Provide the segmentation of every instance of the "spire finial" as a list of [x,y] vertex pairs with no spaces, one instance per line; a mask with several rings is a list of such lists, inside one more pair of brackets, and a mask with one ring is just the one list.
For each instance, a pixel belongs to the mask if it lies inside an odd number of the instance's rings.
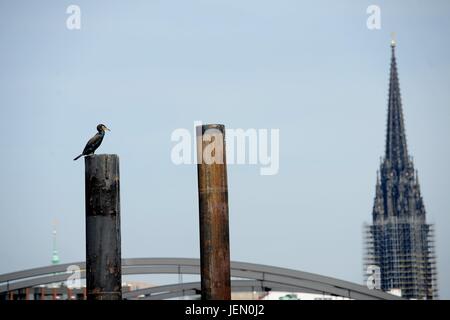
[[393,48],[395,47],[397,42],[396,39],[396,34],[397,33],[393,32],[391,34],[391,47]]

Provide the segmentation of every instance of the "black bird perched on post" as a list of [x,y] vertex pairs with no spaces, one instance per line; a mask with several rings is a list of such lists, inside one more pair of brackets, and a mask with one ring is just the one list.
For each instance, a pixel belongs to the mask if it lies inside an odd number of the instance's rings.
[[97,131],[98,131],[95,136],[90,139],[87,143],[82,153],[74,159],[74,161],[78,159],[83,156],[94,154],[95,150],[99,147],[102,142],[103,139],[106,131],[111,131],[103,124],[99,124],[97,127]]

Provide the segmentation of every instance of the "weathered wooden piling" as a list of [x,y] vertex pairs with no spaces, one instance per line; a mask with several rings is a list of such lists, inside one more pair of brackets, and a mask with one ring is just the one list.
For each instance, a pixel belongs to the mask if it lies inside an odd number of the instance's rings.
[[202,300],[231,300],[230,262],[229,235],[228,198],[225,141],[225,125],[211,124],[197,127],[197,158],[199,205],[200,239],[201,285]]
[[120,191],[119,168],[119,157],[115,155],[94,155],[85,157],[85,195],[86,217],[86,268],[87,300],[121,300],[121,244],[120,221]]

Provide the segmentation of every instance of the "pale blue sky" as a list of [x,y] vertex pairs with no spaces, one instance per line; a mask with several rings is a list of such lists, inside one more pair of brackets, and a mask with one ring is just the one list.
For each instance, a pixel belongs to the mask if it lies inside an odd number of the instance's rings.
[[[62,262],[84,260],[84,161],[72,162],[101,121],[111,128],[98,152],[119,154],[121,163],[122,235],[122,257],[158,256],[199,257],[196,166],[174,166],[170,160],[172,130],[191,127],[195,120],[224,124],[229,128],[279,128],[281,141],[280,170],[277,176],[259,176],[259,166],[229,166],[231,258],[237,260],[294,268],[357,282],[362,282],[362,223],[371,219],[376,173],[384,148],[391,31],[396,31],[398,40],[397,57],[410,152],[418,170],[429,221],[436,224],[439,280],[441,297],[450,298],[450,236],[450,142],[450,37],[450,2],[446,0],[418,1],[263,1],[259,0],[173,1],[0,1],[0,147],[3,151],[0,163],[0,273],[50,264],[52,219],[59,219],[59,249]],[[82,30],[73,32],[66,29],[66,7],[71,4],[80,5],[82,13]],[[366,28],[366,7],[375,3],[381,7],[382,30],[372,32]]]

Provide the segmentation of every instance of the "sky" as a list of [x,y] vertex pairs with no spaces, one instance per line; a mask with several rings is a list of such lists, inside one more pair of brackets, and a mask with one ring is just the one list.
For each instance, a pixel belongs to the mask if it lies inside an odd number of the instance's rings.
[[[105,123],[110,129],[97,153],[114,153],[120,156],[122,247],[122,257],[199,257],[197,174],[196,165],[175,165],[171,160],[171,133],[183,127],[192,132],[194,121],[225,124],[227,128],[280,129],[280,161],[278,175],[260,176],[260,167],[253,165],[229,165],[228,172],[231,259],[297,269],[362,283],[363,223],[371,221],[376,175],[384,150],[387,108],[391,31],[397,34],[397,58],[409,151],[419,175],[428,221],[436,226],[439,290],[441,298],[450,298],[450,202],[449,198],[450,182],[450,36],[450,3],[446,0],[351,1],[237,0],[155,1],[49,1],[0,0],[0,211],[0,273],[47,265],[51,262],[53,220],[58,220],[58,249],[62,263],[85,260],[84,165],[82,160],[73,161],[93,134],[98,123]],[[81,30],[68,30],[66,8],[73,3],[81,8]],[[367,29],[367,7],[374,4],[381,8],[381,29]]]

